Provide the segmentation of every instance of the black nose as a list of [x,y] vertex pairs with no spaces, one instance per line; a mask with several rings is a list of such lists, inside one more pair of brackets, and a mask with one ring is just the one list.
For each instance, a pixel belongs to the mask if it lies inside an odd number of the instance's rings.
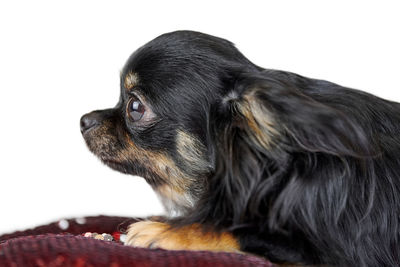
[[99,115],[97,112],[92,112],[82,116],[80,120],[80,129],[82,134],[83,134],[89,130],[100,124],[100,120]]

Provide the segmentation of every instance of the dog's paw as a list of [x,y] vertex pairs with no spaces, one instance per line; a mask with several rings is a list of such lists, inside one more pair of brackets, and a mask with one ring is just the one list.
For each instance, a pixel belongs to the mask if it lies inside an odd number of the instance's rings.
[[161,248],[171,250],[205,250],[218,251],[239,252],[239,245],[237,240],[229,233],[222,233],[204,232],[199,225],[190,225],[175,229],[170,227],[168,224],[160,222],[146,221],[142,221],[130,225],[128,229],[127,236],[125,243],[127,245],[138,247],[151,248]]
[[125,243],[127,245],[138,247],[142,247],[151,248],[160,247],[160,243],[161,237],[165,235],[167,231],[167,225],[163,223],[151,221],[143,221],[134,223],[129,226]]

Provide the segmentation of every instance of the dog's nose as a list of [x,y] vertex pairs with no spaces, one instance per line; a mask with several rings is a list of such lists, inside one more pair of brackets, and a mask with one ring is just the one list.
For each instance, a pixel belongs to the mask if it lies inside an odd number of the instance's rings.
[[92,112],[82,116],[80,120],[80,129],[82,134],[83,134],[89,130],[100,124],[100,122],[98,114],[96,112]]

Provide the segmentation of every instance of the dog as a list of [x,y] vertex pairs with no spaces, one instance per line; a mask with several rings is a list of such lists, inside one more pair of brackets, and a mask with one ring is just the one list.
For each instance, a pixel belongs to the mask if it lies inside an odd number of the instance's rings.
[[277,263],[307,264],[338,266],[400,266],[400,176],[400,105],[357,90],[346,88],[327,81],[307,78],[290,72],[262,68],[252,63],[230,42],[224,39],[193,31],[177,31],[159,36],[140,48],[130,56],[121,73],[119,101],[114,108],[94,111],[83,116],[80,121],[81,132],[89,149],[111,168],[126,174],[142,176],[159,196],[169,216],[158,220],[147,220],[135,223],[128,228],[126,244],[131,246],[180,250],[209,250],[256,254]]

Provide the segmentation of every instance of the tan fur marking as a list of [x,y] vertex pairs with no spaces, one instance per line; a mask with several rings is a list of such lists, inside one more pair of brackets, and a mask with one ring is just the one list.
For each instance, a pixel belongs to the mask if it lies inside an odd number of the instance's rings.
[[178,129],[176,142],[177,146],[177,150],[180,155],[188,164],[187,168],[191,168],[193,171],[202,172],[206,172],[208,168],[208,163],[205,157],[205,150],[204,146],[198,139],[191,135],[181,130]]
[[188,208],[192,206],[194,201],[187,193],[188,188],[193,180],[193,178],[189,177],[180,170],[176,165],[174,161],[163,154],[142,149],[136,146],[127,134],[126,139],[129,145],[126,149],[122,150],[120,154],[125,160],[131,158],[140,156],[141,162],[146,168],[150,170],[162,179],[165,184],[154,189],[159,195],[164,205],[168,212],[173,212],[173,208],[175,205]]
[[138,75],[135,73],[129,72],[125,77],[124,84],[125,88],[129,90],[136,86],[138,84],[139,80]]
[[136,146],[132,141],[128,135],[127,138],[127,143],[130,145],[124,150],[120,152],[127,159],[140,156],[141,162],[159,176],[163,178],[167,181],[176,186],[181,187],[186,185],[182,183],[182,179],[185,175],[181,172],[174,162],[165,155],[161,153],[154,152],[142,149]]
[[245,117],[247,121],[248,126],[252,131],[252,137],[254,137],[258,143],[267,148],[270,148],[272,144],[272,137],[278,133],[274,126],[273,120],[266,109],[259,103],[253,94],[249,94],[244,96],[244,100],[242,104],[241,102],[238,107],[241,112]]
[[198,160],[202,160],[202,154],[200,146],[200,144],[195,138],[191,136],[187,133],[181,130],[179,130],[177,134],[177,148],[182,157],[188,160],[193,162],[197,162]]
[[124,244],[139,247],[143,247],[160,248],[172,250],[202,250],[215,251],[240,252],[239,244],[232,234],[225,232],[219,234],[211,232],[204,232],[199,225],[196,224],[176,229],[170,229],[169,225],[165,223],[148,221],[142,221],[130,225],[127,234],[127,240]]

